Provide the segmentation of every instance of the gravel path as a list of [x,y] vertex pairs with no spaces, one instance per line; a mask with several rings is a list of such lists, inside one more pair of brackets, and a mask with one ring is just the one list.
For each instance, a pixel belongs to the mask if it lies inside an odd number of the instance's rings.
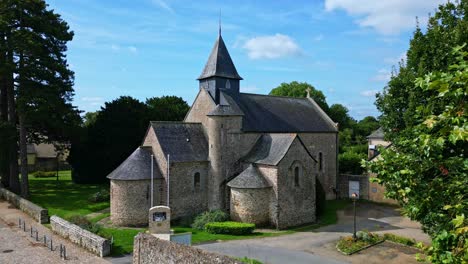
[[[30,217],[12,206],[7,202],[0,200],[0,263],[5,264],[34,264],[74,263],[92,263],[100,264],[109,262],[92,254],[67,240],[52,233],[52,231],[44,226],[39,224]],[[67,254],[67,260],[61,260],[58,247],[55,251],[51,251],[40,242],[36,242],[35,238],[31,238],[29,232],[24,232],[18,228],[18,218],[24,219],[28,230],[32,225],[39,233],[39,238],[45,235],[53,240],[54,248],[62,244],[66,246]]]

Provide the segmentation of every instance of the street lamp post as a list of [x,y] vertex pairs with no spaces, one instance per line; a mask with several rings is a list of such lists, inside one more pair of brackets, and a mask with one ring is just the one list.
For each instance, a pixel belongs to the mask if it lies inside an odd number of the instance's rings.
[[352,202],[353,200],[354,217],[354,222],[353,235],[353,239],[355,242],[357,238],[356,233],[356,202],[358,198],[359,195],[357,193],[353,193],[351,196]]

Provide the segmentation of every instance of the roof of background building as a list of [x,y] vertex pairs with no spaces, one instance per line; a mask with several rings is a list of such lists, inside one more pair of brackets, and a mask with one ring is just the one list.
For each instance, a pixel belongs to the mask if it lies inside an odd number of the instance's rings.
[[170,154],[170,162],[176,162],[208,161],[208,143],[204,133],[203,128],[201,123],[170,122],[158,122],[152,121],[151,126],[155,133],[165,157]]
[[220,33],[215,43],[207,62],[201,74],[198,79],[200,80],[216,76],[217,77],[222,77],[234,79],[242,80],[242,78],[238,73],[222,38]]
[[[106,177],[112,180],[140,180],[151,179],[151,156],[152,154],[151,147],[139,147],[121,164],[113,171]],[[156,160],[153,160],[153,178],[162,178],[162,175],[158,166]]]
[[382,127],[379,127],[378,129],[374,131],[368,136],[366,137],[369,138],[382,138],[383,140],[384,136],[384,132]]
[[337,129],[323,112],[308,98],[300,98],[273,96],[253,94],[241,93],[235,101],[244,114],[243,126],[243,130],[247,132],[296,133],[303,132],[337,132]]
[[236,177],[226,185],[232,188],[249,189],[267,188],[272,186],[261,174],[258,170],[255,165],[251,164],[250,164],[248,168],[242,172]]

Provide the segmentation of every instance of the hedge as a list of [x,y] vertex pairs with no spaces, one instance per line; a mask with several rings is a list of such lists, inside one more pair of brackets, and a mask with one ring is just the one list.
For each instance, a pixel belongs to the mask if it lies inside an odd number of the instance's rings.
[[205,228],[207,232],[215,234],[222,234],[241,235],[252,234],[255,228],[255,224],[246,223],[234,222],[210,222],[205,225]]
[[33,173],[33,176],[36,178],[46,178],[55,177],[57,176],[57,172],[49,172],[41,171],[37,171]]

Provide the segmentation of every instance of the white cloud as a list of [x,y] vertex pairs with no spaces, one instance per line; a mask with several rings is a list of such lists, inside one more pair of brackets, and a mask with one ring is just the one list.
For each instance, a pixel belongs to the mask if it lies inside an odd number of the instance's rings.
[[370,80],[379,82],[384,81],[386,82],[390,80],[391,76],[391,72],[389,70],[385,69],[380,69],[376,75]]
[[120,50],[120,46],[115,44],[112,44],[111,47],[112,50],[115,51],[119,51]]
[[278,34],[274,34],[276,35],[255,37],[248,40],[246,42],[242,47],[247,50],[249,58],[254,59],[273,59],[292,56],[300,54],[301,50],[294,40],[290,37],[286,35]]
[[365,97],[374,97],[378,92],[378,90],[364,90],[366,91],[362,91],[360,94]]
[[400,33],[401,31],[411,29],[415,27],[415,18],[416,16],[420,17],[420,23],[427,23],[427,14],[434,11],[439,5],[447,2],[447,0],[382,0],[378,1],[374,0],[362,0],[358,1],[354,0],[325,0],[325,8],[327,11],[331,11],[339,9],[343,9],[352,16],[357,18],[356,23],[363,27],[369,27],[373,28],[378,32],[385,35],[394,35]]
[[163,9],[168,11],[172,13],[174,13],[174,10],[173,9],[166,1],[162,0],[152,0],[151,2],[156,5]]
[[82,101],[91,102],[99,102],[103,101],[103,98],[101,97],[82,97],[81,99]]
[[129,46],[128,49],[131,53],[137,53],[137,48],[134,46]]

